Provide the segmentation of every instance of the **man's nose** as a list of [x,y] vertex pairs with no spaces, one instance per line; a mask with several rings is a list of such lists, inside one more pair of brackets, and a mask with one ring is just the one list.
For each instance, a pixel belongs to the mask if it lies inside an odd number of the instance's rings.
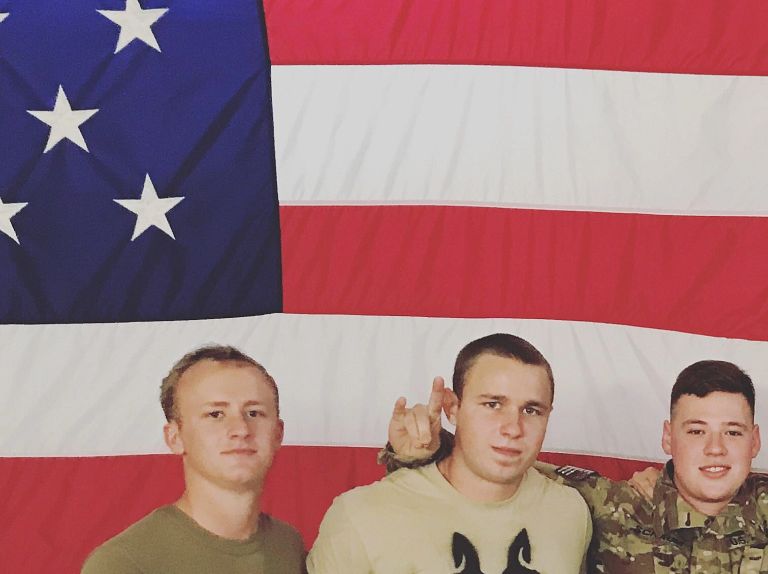
[[247,418],[245,414],[239,414],[228,417],[228,434],[231,436],[246,436],[250,433]]
[[517,438],[523,435],[522,418],[520,413],[515,411],[506,416],[504,421],[503,421],[500,429],[502,435],[512,438]]
[[724,437],[719,433],[711,433],[708,438],[705,445],[705,454],[718,455],[726,454],[727,450],[725,444]]

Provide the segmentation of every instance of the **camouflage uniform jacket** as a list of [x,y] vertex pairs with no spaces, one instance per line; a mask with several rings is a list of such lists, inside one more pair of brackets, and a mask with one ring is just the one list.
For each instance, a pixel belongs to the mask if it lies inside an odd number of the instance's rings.
[[625,481],[612,481],[589,471],[567,467],[537,464],[538,469],[553,478],[578,490],[587,502],[593,517],[594,538],[590,552],[590,572],[603,572],[607,574],[671,574],[675,573],[732,574],[768,574],[768,476],[751,474],[735,497],[717,516],[709,517],[693,509],[678,493],[672,479],[674,473],[671,460],[655,485],[653,501],[646,500]]

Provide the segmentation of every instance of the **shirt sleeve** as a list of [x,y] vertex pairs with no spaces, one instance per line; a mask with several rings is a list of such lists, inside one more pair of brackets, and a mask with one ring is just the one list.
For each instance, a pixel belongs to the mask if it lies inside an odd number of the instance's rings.
[[449,456],[452,451],[455,440],[454,434],[441,427],[440,434],[440,444],[437,451],[431,456],[423,458],[412,458],[402,456],[395,452],[390,443],[387,443],[379,452],[377,456],[377,462],[381,465],[385,465],[387,475],[402,468],[408,468],[413,469],[428,465],[440,461]]
[[373,569],[365,547],[358,531],[351,520],[345,506],[343,498],[337,498],[326,513],[320,526],[318,536],[307,558],[307,568],[308,574],[337,574],[341,572],[353,572],[357,574],[373,574]]
[[583,469],[571,466],[558,466],[537,461],[534,465],[535,469],[548,478],[577,490],[587,504],[590,513],[594,516],[605,503],[607,493],[614,489],[614,482],[609,479],[600,476],[597,472],[587,469]]
[[118,547],[102,546],[93,551],[86,560],[81,570],[81,574],[142,574],[142,570],[133,562],[129,556]]

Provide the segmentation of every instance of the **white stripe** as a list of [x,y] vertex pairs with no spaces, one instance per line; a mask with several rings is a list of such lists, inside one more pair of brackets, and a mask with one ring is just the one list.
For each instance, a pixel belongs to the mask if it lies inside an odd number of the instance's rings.
[[421,66],[275,66],[272,70],[278,185],[281,203],[411,203],[474,204],[663,213],[768,215],[768,137],[768,78],[637,73],[601,71],[481,66]]
[[[529,339],[551,360],[557,382],[555,405],[545,447],[551,450],[583,452],[643,459],[664,459],[659,445],[662,420],[666,417],[669,392],[677,373],[689,363],[705,358],[730,359],[749,371],[757,384],[759,404],[768,400],[768,344],[613,325],[556,321],[489,319],[465,320],[395,317],[276,315],[254,318],[186,322],[0,327],[0,364],[4,365],[0,391],[3,412],[0,418],[0,456],[78,456],[166,452],[160,435],[163,420],[158,401],[158,384],[172,363],[188,350],[208,342],[233,343],[263,362],[279,383],[288,444],[380,446],[385,440],[388,420],[394,400],[401,394],[412,400],[425,400],[432,377],[439,374],[449,379],[456,353],[469,340],[493,332],[508,331]],[[758,421],[768,425],[768,410],[758,408]],[[767,454],[758,459],[761,467],[768,467]]]

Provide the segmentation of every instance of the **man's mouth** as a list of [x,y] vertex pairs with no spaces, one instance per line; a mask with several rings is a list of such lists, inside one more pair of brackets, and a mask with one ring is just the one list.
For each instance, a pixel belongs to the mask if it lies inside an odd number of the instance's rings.
[[725,475],[729,471],[731,467],[727,465],[709,465],[699,467],[699,469],[705,476],[713,478],[717,478]]
[[497,453],[503,456],[508,457],[516,457],[522,455],[522,450],[517,448],[497,446],[493,446],[492,449]]
[[238,455],[242,455],[246,456],[255,454],[257,452],[255,449],[247,448],[236,448],[234,449],[230,449],[222,452],[222,454],[228,455],[229,454]]

